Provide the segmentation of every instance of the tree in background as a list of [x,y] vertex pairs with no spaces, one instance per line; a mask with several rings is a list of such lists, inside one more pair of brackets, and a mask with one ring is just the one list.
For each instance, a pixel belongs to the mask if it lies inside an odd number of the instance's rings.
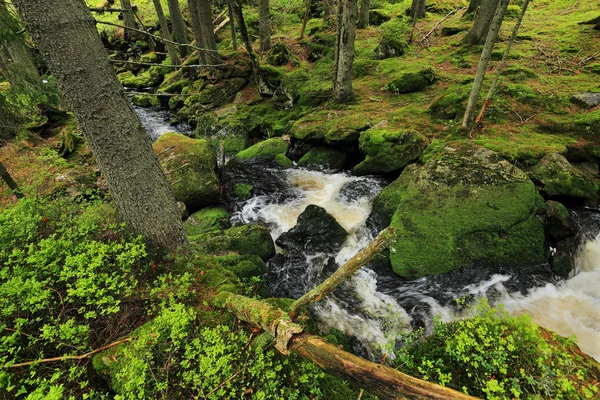
[[361,0],[361,4],[359,12],[359,16],[358,20],[357,27],[362,29],[367,27],[369,24],[369,22],[370,0]]
[[67,104],[72,111],[95,156],[96,161],[107,181],[119,215],[135,233],[140,234],[150,246],[173,252],[179,248],[187,250],[189,246],[176,204],[165,176],[152,149],[151,141],[126,98],[101,42],[93,19],[84,2],[77,0],[15,0],[14,4],[56,79]]
[[[136,27],[135,17],[133,11],[130,0],[120,0],[121,8],[128,11],[123,12],[123,20],[126,27],[135,29]],[[130,40],[136,40],[139,38],[139,34],[131,29],[124,29],[124,39],[129,41]]]
[[259,6],[259,27],[260,49],[262,51],[267,51],[271,49],[271,20],[269,6],[269,0],[259,0],[258,4]]
[[[481,0],[481,4],[478,12],[471,29],[465,37],[464,42],[467,45],[478,45],[483,44],[489,31],[497,9],[500,0]],[[504,15],[504,11],[502,11],[502,19]]]
[[353,64],[355,53],[354,45],[356,33],[357,11],[357,4],[356,0],[340,0],[338,14],[338,19],[334,67],[333,90],[333,97],[336,102],[343,103],[350,101],[354,98],[352,83]]
[[426,0],[413,0],[412,3],[409,15],[413,20],[425,17],[426,13],[426,8],[425,6]]
[[161,29],[161,33],[162,37],[166,40],[165,44],[167,48],[168,53],[171,59],[171,63],[174,65],[179,65],[179,56],[175,47],[171,42],[172,40],[167,21],[164,14],[160,0],[153,0],[154,7],[156,11]]
[[188,42],[187,32],[185,24],[181,11],[178,0],[168,0],[168,4],[171,21],[172,24],[173,36],[176,42],[180,44],[179,49],[179,54],[182,59],[187,56],[188,50],[187,46]]
[[480,5],[482,0],[470,0],[467,10],[466,10],[464,15],[467,15],[475,12]]
[[214,32],[214,27],[212,21],[212,14],[210,4],[208,0],[196,0],[197,4],[200,22],[200,26],[202,34],[203,46],[206,52],[206,58],[207,64],[211,64],[213,65],[219,63],[219,58],[216,46],[216,38]]
[[237,37],[236,33],[235,14],[233,11],[232,2],[232,0],[227,0],[227,4],[229,17],[230,21],[230,30],[231,34],[232,46],[234,50],[237,50]]
[[[190,21],[192,26],[194,39],[196,47],[203,47],[203,42],[204,42],[202,33],[200,15],[197,0],[188,0],[188,8],[190,16]],[[200,60],[203,64],[207,64],[207,53],[203,50],[197,52]]]

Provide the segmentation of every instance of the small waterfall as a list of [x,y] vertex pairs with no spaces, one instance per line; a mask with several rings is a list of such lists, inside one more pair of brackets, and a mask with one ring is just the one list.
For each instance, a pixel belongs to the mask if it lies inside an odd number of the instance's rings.
[[162,135],[167,132],[174,132],[188,135],[192,132],[190,126],[186,123],[181,123],[177,125],[171,125],[170,121],[171,117],[168,110],[153,108],[146,108],[133,105],[132,107],[138,116],[147,133],[148,133],[154,142],[156,140]]

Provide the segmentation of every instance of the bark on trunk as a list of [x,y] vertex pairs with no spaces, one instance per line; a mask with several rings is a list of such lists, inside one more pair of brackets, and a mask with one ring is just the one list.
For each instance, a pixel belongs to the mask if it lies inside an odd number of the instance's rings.
[[369,24],[369,22],[370,0],[361,0],[361,3],[359,15],[357,26],[362,29],[367,27]]
[[324,17],[323,17],[326,23],[328,23],[330,19],[334,19],[335,15],[335,11],[336,7],[335,0],[323,0],[324,13]]
[[257,77],[260,70],[260,65],[258,60],[253,50],[247,30],[247,29],[243,15],[241,0],[231,0],[231,4],[238,23],[238,29],[242,40],[251,60],[253,72]]
[[302,40],[304,37],[306,26],[308,21],[310,17],[311,0],[306,0],[305,7],[305,12],[302,25],[299,39]]
[[259,0],[259,27],[260,49],[262,52],[267,51],[271,49],[271,20],[269,6],[269,0]]
[[180,57],[185,58],[188,53],[188,49],[187,45],[188,43],[187,32],[184,20],[181,11],[178,0],[168,0],[168,5],[172,24],[173,34],[175,41],[181,44],[178,48]]
[[[164,39],[168,41],[172,41],[171,34],[169,30],[167,21],[164,14],[160,0],[153,0],[154,7],[156,11],[161,29],[161,34]],[[175,47],[172,43],[165,42],[165,44],[173,65],[180,65],[179,56]]]
[[234,50],[237,50],[237,40],[235,24],[235,15],[233,11],[232,4],[232,0],[227,0],[228,11],[230,22],[230,26],[232,45]]
[[94,154],[96,161],[107,181],[120,216],[136,234],[141,234],[149,245],[170,251],[180,248],[187,250],[189,246],[177,207],[168,183],[152,148],[151,141],[126,98],[101,42],[93,19],[84,2],[77,0],[14,0],[13,2],[26,26],[37,44],[60,88],[66,103],[73,112]]
[[[132,9],[130,0],[120,0],[121,8],[129,11],[123,12],[123,19],[124,25],[130,28],[136,28],[135,18]],[[139,34],[134,31],[125,28],[124,33],[124,38],[126,41],[135,40],[139,39]]]
[[207,55],[206,58],[207,63],[213,65],[220,62],[216,47],[216,40],[214,32],[214,27],[212,23],[212,14],[210,4],[208,0],[196,0],[197,2],[200,19],[200,25],[202,33],[203,46],[206,50]]
[[425,1],[426,0],[413,0],[412,3],[410,13],[410,17],[414,20],[415,18],[419,19],[425,17],[426,12]]
[[18,199],[23,197],[23,195],[18,186],[4,166],[0,161],[0,176],[5,183],[6,183],[9,188]]
[[501,26],[503,17],[508,4],[509,0],[500,0],[497,6],[494,17],[491,24],[482,53],[477,71],[462,124],[462,128],[467,128],[470,126],[473,119],[474,110],[479,96],[487,68],[492,52],[495,43]]
[[469,6],[468,7],[464,15],[467,15],[471,13],[475,12],[480,5],[482,0],[470,0]]
[[342,103],[352,100],[354,96],[352,86],[352,78],[354,55],[354,45],[356,32],[357,10],[356,0],[340,0],[338,15],[338,23],[336,43],[335,64],[333,84],[333,95],[335,102]]
[[[195,47],[203,48],[203,36],[201,26],[200,16],[199,11],[197,0],[188,0],[188,5],[195,43]],[[207,56],[204,50],[200,51],[199,49],[198,54],[202,64],[207,64]]]
[[483,44],[485,41],[495,15],[500,0],[482,0],[480,7],[471,29],[465,37],[464,42],[468,46]]
[[513,29],[512,33],[506,48],[504,52],[503,57],[498,67],[497,67],[495,75],[481,110],[475,121],[475,125],[479,124],[485,113],[487,106],[489,105],[494,94],[500,77],[504,68],[507,59],[523,19],[529,3],[529,0],[525,0],[518,18]]

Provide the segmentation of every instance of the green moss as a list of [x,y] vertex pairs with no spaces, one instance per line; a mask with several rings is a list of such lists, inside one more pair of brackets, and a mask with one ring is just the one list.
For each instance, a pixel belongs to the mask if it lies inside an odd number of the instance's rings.
[[518,18],[518,17],[521,12],[521,8],[520,6],[515,4],[512,4],[507,7],[505,14],[505,20],[509,20]]
[[511,81],[515,82],[524,81],[530,79],[534,79],[538,78],[538,74],[531,69],[517,64],[506,67],[502,72],[502,75],[508,77]]
[[260,142],[238,153],[234,158],[229,161],[229,163],[236,164],[257,160],[274,160],[278,154],[285,154],[287,151],[289,146],[287,142],[280,138],[272,138]]
[[275,156],[275,161],[281,168],[285,169],[292,168],[293,166],[293,161],[288,158],[285,154],[280,153]]
[[159,102],[158,97],[150,94],[140,94],[132,97],[132,101],[134,105],[141,107],[155,107],[160,105],[160,100]]
[[276,66],[280,66],[285,65],[293,59],[293,55],[284,42],[278,42],[273,45],[267,58],[267,62],[272,65]]
[[414,132],[391,132],[381,129],[371,129],[361,133],[359,142],[361,151],[366,154],[366,159],[353,168],[353,173],[359,175],[390,173],[397,171],[403,168],[409,163],[418,159],[421,154],[428,144],[428,140],[423,136]]
[[357,144],[361,132],[368,129],[371,123],[371,119],[367,114],[359,112],[342,112],[327,110],[315,112],[297,121],[293,126],[290,132],[293,138],[305,141],[319,142],[329,144]]
[[140,62],[147,63],[159,63],[160,61],[159,56],[153,51],[148,53],[143,54],[140,58]]
[[124,87],[135,88],[139,89],[156,86],[161,82],[162,78],[160,75],[146,71],[141,73],[136,76],[131,71],[127,71],[119,74],[118,75],[119,80]]
[[346,153],[334,149],[322,147],[315,147],[308,152],[298,161],[298,165],[310,169],[340,170],[343,166],[346,160]]
[[401,75],[393,81],[383,88],[385,90],[397,93],[410,93],[423,90],[428,86],[434,83],[437,78],[434,68],[426,68],[416,72],[405,73]]
[[428,111],[433,116],[440,119],[449,120],[458,120],[462,118],[466,109],[466,105],[471,89],[470,85],[452,85],[446,89],[443,94],[436,98],[429,107]]
[[193,214],[185,221],[184,225],[187,236],[193,236],[202,234],[207,232],[225,229],[229,227],[229,214],[225,208],[221,207],[213,207],[209,208],[205,208]]
[[268,269],[264,261],[258,255],[244,255],[232,254],[230,255],[210,257],[209,262],[214,265],[224,268],[234,273],[237,277],[241,279],[260,276],[266,273]]
[[235,194],[238,199],[242,200],[246,200],[252,197],[253,193],[253,186],[248,184],[235,184],[233,188]]
[[231,252],[235,252],[241,254],[257,255],[266,261],[275,255],[274,243],[267,228],[262,226],[250,224],[231,228],[224,231],[215,231],[191,237],[190,240],[197,250],[207,252],[213,254],[225,254]]
[[172,94],[182,93],[183,89],[191,85],[192,81],[188,79],[181,79],[167,84],[166,79],[159,87],[159,92],[162,92]]

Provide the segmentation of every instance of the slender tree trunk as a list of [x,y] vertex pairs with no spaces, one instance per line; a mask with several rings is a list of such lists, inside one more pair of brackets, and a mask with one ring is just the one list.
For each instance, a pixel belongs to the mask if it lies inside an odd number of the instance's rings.
[[23,195],[18,186],[4,166],[0,161],[0,176],[5,183],[6,183],[9,188],[18,199],[23,197]]
[[487,68],[492,52],[495,43],[501,26],[503,17],[508,4],[509,0],[500,0],[497,6],[497,8],[488,33],[477,71],[468,103],[462,123],[462,127],[466,129],[470,126],[473,119],[473,115],[483,82]]
[[480,7],[471,29],[465,37],[464,42],[468,46],[483,44],[485,41],[496,12],[500,0],[482,0]]
[[369,24],[369,22],[370,0],[361,0],[361,4],[360,8],[358,21],[357,26],[362,29],[367,27]]
[[232,45],[234,50],[237,50],[237,39],[235,23],[235,15],[233,11],[232,4],[231,4],[233,0],[227,0],[228,11],[230,22],[230,26]]
[[426,13],[426,9],[425,4],[426,0],[413,0],[412,3],[409,16],[414,19],[415,18],[419,19],[425,17]]
[[206,60],[208,64],[215,64],[219,63],[219,58],[216,47],[216,40],[214,32],[214,27],[212,23],[212,14],[210,4],[208,0],[196,0],[197,2],[200,19],[200,25],[202,33],[203,46],[206,50]]
[[259,27],[260,49],[262,52],[267,51],[271,49],[271,20],[269,6],[269,0],[259,0]]
[[305,12],[302,25],[299,39],[302,40],[304,37],[306,27],[307,23],[310,18],[310,16],[311,0],[306,0],[305,7]]
[[333,87],[333,96],[336,102],[341,103],[348,102],[354,98],[352,86],[352,81],[353,63],[355,54],[354,49],[354,45],[356,32],[357,10],[357,5],[356,0],[340,0],[338,15],[338,23],[336,43],[335,64]]
[[[201,26],[200,15],[197,0],[188,0],[188,5],[195,43],[196,47],[204,47],[203,43],[204,43],[202,31]],[[206,51],[202,50],[203,51],[198,50],[199,59],[203,64],[207,64],[207,58]]]
[[517,20],[512,32],[510,39],[504,52],[503,57],[498,67],[497,67],[495,75],[481,110],[475,121],[475,125],[479,124],[485,113],[486,109],[491,101],[494,94],[500,77],[504,68],[507,59],[523,19],[529,3],[529,0],[525,0],[522,6],[521,12]]
[[323,17],[325,22],[328,23],[330,19],[333,19],[335,15],[335,11],[336,7],[335,4],[335,0],[323,0],[324,13],[324,17]]
[[84,2],[79,0],[13,0],[15,5],[29,32],[36,42],[58,84],[66,103],[72,111],[95,156],[96,161],[107,181],[120,216],[136,234],[141,234],[149,245],[165,250],[190,249],[177,207],[165,176],[153,151],[151,141],[126,98],[101,42],[93,19]]
[[470,2],[467,9],[464,14],[465,15],[467,15],[475,12],[480,5],[482,0],[470,0]]
[[[167,21],[164,14],[160,0],[153,0],[153,2],[158,18],[161,29],[161,34],[163,38],[169,41],[172,41]],[[180,65],[179,56],[175,47],[172,43],[166,42],[166,47],[171,59],[171,63],[174,65]]]
[[255,76],[258,76],[260,69],[260,65],[258,60],[253,50],[247,30],[244,18],[242,9],[241,0],[231,0],[231,4],[238,23],[238,29],[242,40],[251,60],[253,72],[254,72]]
[[[123,13],[123,19],[124,25],[130,28],[136,28],[135,19],[130,0],[120,0],[121,8],[125,10],[130,10]],[[135,40],[139,39],[139,34],[136,32],[129,29],[124,29],[124,39],[128,41]]]
[[188,43],[187,32],[184,20],[181,11],[178,0],[168,0],[168,6],[172,24],[173,34],[175,41],[181,44],[178,48],[179,52],[181,58],[185,58],[188,53],[188,47],[186,46]]

